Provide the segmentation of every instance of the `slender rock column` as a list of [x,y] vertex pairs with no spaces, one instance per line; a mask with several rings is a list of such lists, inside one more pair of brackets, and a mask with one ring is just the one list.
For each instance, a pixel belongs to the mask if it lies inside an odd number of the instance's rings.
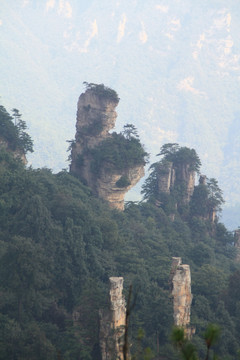
[[184,328],[186,337],[190,338],[195,331],[195,329],[190,327],[190,313],[192,300],[191,287],[191,276],[190,269],[189,265],[183,265],[181,257],[172,257],[172,265],[170,277],[171,287],[172,297],[173,295],[174,325]]
[[235,230],[234,234],[235,240],[235,245],[234,245],[237,251],[236,257],[235,261],[236,259],[236,262],[240,262],[240,229],[236,229],[238,230]]
[[100,310],[100,333],[99,335],[101,352],[102,356],[102,360],[123,360],[123,347],[125,328],[126,308],[125,304],[125,300],[122,294],[123,286],[123,277],[110,277],[109,280],[110,284],[109,299],[109,309],[105,310]]

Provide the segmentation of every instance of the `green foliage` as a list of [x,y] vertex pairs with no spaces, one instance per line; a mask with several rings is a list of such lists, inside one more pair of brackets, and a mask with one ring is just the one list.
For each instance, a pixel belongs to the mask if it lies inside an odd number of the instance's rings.
[[207,186],[209,194],[209,203],[208,205],[210,209],[214,209],[219,212],[222,210],[221,207],[222,204],[223,206],[224,200],[222,196],[222,190],[219,188],[217,179],[211,178],[207,180]]
[[197,353],[195,346],[185,338],[185,336],[184,329],[179,327],[174,327],[171,336],[171,338],[173,345],[177,348],[181,355],[182,359],[187,360],[198,360]]
[[101,99],[104,99],[118,103],[120,99],[117,94],[116,91],[108,87],[107,87],[103,84],[97,84],[85,82],[82,83],[86,86],[86,90],[90,90],[97,96]]
[[146,159],[148,155],[145,151],[139,140],[133,137],[129,139],[125,138],[122,134],[113,133],[112,136],[101,142],[98,146],[91,150],[91,154],[93,158],[91,165],[91,169],[95,174],[99,174],[102,167],[110,171],[127,169],[139,165],[144,165],[147,161]]
[[127,124],[125,125],[124,126],[124,130],[122,132],[123,135],[126,139],[130,140],[132,138],[139,138],[139,135],[138,135],[136,127],[132,124]]
[[13,124],[12,119],[13,119],[3,106],[1,104],[0,109],[0,133],[2,138],[6,140],[9,144],[9,145],[12,150],[16,150],[18,137],[17,127]]
[[69,152],[68,159],[66,160],[71,161],[72,159],[72,151],[74,147],[75,149],[76,145],[76,140],[74,139],[70,140],[65,141],[69,143],[68,149],[67,147],[67,152]]
[[220,330],[219,326],[218,326],[214,324],[209,324],[204,334],[204,339],[207,346],[207,348],[209,348],[215,344],[219,339],[220,335]]
[[145,200],[153,200],[157,199],[159,194],[158,181],[160,174],[165,171],[167,163],[167,162],[164,161],[160,162],[152,163],[149,169],[150,171],[150,176],[146,179],[144,185],[143,183],[141,194],[143,194],[144,201]]
[[186,164],[189,165],[189,169],[198,173],[200,169],[201,163],[200,159],[194,149],[190,149],[186,147],[181,147],[176,143],[169,143],[162,146],[158,155],[159,156],[164,156],[165,161],[173,162],[174,165]]
[[[185,333],[183,328],[178,327],[174,327],[171,336],[172,342],[178,350],[180,352],[182,359],[187,360],[198,360],[199,358],[197,352],[196,346],[189,340],[185,337]],[[206,351],[206,356],[204,356],[204,359],[206,360],[210,359],[209,355],[210,353],[210,349],[219,340],[220,334],[220,329],[218,325],[214,324],[208,324],[207,328],[204,333],[203,336],[206,346],[207,350]],[[217,359],[213,351],[212,358],[213,359]]]
[[[174,209],[178,203],[179,210],[183,216],[188,213],[188,209],[182,201],[183,196],[186,192],[186,185],[182,178],[182,173],[188,171],[195,171],[199,173],[201,162],[195,150],[185,147],[181,147],[176,143],[162,145],[158,156],[164,156],[161,161],[152,164],[149,169],[150,170],[150,174],[143,185],[141,193],[143,194],[144,200],[148,200],[156,202],[156,200],[163,206],[164,210],[174,214]],[[162,193],[159,188],[159,181],[170,171],[172,165],[176,177],[174,183],[170,189],[170,195],[166,199],[166,194]]]
[[[1,136],[7,143],[10,149],[14,151],[17,150],[23,151],[24,155],[28,152],[33,152],[33,142],[29,135],[25,131],[27,127],[25,121],[20,117],[22,116],[17,109],[12,109],[13,115],[12,117],[2,105],[0,107],[0,132]],[[15,120],[15,124],[13,123],[13,119]]]
[[193,293],[198,294],[205,295],[208,299],[210,304],[214,304],[214,303],[218,298],[225,287],[227,282],[226,273],[220,269],[208,264],[204,264],[198,271],[196,275],[197,281],[193,281]]
[[121,176],[119,180],[116,182],[116,186],[122,188],[129,186],[131,183],[127,176],[123,176],[125,175]]
[[200,184],[197,186],[195,186],[194,192],[191,198],[190,207],[192,216],[198,216],[206,219],[210,219],[212,211],[221,212],[224,201],[222,194],[222,190],[219,188],[217,180],[212,178],[207,180],[206,186],[205,184]]

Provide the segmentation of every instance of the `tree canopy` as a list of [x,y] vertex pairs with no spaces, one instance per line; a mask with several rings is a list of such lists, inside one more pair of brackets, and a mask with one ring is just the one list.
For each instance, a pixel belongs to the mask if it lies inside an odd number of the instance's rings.
[[199,173],[201,165],[201,162],[199,157],[194,149],[191,149],[187,147],[180,147],[179,144],[175,143],[170,143],[163,145],[160,150],[160,153],[156,155],[159,156],[163,156],[166,161],[173,162],[174,165],[181,164],[185,163],[189,165],[191,170],[195,171]]

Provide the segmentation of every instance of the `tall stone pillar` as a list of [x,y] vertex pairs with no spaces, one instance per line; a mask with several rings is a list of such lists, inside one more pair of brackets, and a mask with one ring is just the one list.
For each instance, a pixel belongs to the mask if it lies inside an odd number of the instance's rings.
[[102,360],[123,360],[123,348],[125,328],[126,308],[125,304],[125,300],[122,294],[123,286],[123,277],[110,277],[109,280],[110,285],[109,298],[109,309],[103,310],[100,311],[100,333],[99,335],[101,352],[102,356]]
[[174,324],[179,327],[184,328],[186,337],[190,338],[195,331],[196,330],[190,327],[190,313],[192,300],[191,287],[191,278],[190,269],[189,265],[183,265],[181,257],[172,257],[172,265],[170,277],[172,295],[173,299]]

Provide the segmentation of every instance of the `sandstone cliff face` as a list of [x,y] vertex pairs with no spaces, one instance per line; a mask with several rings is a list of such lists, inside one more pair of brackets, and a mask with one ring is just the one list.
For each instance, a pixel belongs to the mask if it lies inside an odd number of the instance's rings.
[[186,336],[190,338],[194,330],[190,328],[190,313],[192,300],[191,287],[191,278],[190,269],[189,265],[183,265],[181,258],[175,257],[172,260],[171,279],[170,277],[172,287],[172,291],[174,316],[174,324],[185,329]]
[[[99,179],[98,178],[96,183],[97,187],[97,192],[98,196],[108,201],[110,207],[115,208],[119,210],[124,210],[124,199],[126,192],[130,190],[134,186],[138,183],[138,182],[144,175],[144,166],[136,166],[129,169],[125,169],[119,173],[114,171],[110,173],[103,168],[101,172],[101,175]],[[130,185],[126,186],[123,188],[117,186],[116,183],[122,176],[126,176],[130,181]]]
[[193,193],[195,184],[195,171],[191,170],[189,164],[183,164],[176,166],[171,162],[166,162],[160,166],[158,174],[158,191],[161,192],[169,193],[173,190],[176,185],[183,185],[185,189],[182,193],[182,202],[185,204],[189,202]]
[[77,106],[76,139],[77,144],[78,148],[82,150],[87,147],[92,148],[109,135],[109,131],[115,126],[117,115],[115,109],[118,103],[108,98],[100,97],[90,89],[84,93],[80,95]]
[[109,277],[110,284],[109,301],[109,309],[100,311],[100,332],[99,336],[101,352],[102,356],[102,360],[114,360],[116,359],[123,360],[123,337],[125,330],[125,321],[126,313],[125,300],[122,294],[123,286],[123,277]]
[[[90,151],[97,147],[101,142],[113,136],[108,132],[115,126],[117,115],[115,109],[119,101],[111,98],[100,96],[93,90],[89,89],[79,97],[78,104],[76,130],[75,142],[72,146],[70,171],[86,182],[87,185],[92,189],[94,194],[106,200],[112,208],[116,208],[120,210],[124,210],[124,196],[144,175],[144,164],[124,168],[120,170],[115,168],[114,164],[102,164],[101,168],[97,175],[93,173],[92,168],[93,157]],[[121,187],[116,184],[123,176],[128,179],[128,183]]]
[[189,202],[194,190],[195,182],[195,171],[191,170],[189,164],[181,164],[183,165],[179,165],[176,169],[176,182],[180,183],[184,183],[186,186],[186,190],[184,194],[183,195],[183,201],[184,203],[188,203]]
[[170,193],[170,189],[173,188],[175,180],[175,169],[173,168],[173,164],[172,162],[168,162],[163,165],[160,166],[158,176],[158,190],[161,192]]

